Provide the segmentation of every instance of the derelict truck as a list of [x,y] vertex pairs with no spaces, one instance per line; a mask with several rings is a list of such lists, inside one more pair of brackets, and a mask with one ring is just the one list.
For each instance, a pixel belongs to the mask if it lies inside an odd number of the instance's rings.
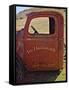
[[64,28],[64,20],[62,14],[58,12],[54,11],[42,11],[40,12],[33,12],[28,14],[27,16],[27,20],[25,25],[24,28],[19,31],[16,31],[16,66],[17,64],[16,70],[18,70],[18,71],[23,69],[23,65],[27,70],[28,71],[42,71],[55,70],[59,70],[63,68],[63,55],[64,47],[63,49],[64,39],[64,34],[63,36],[64,32],[63,30]]

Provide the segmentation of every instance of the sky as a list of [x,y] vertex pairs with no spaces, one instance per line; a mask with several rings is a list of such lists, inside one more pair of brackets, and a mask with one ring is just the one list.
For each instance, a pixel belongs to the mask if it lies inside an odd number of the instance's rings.
[[27,9],[28,9],[32,7],[28,7],[16,6],[16,14]]

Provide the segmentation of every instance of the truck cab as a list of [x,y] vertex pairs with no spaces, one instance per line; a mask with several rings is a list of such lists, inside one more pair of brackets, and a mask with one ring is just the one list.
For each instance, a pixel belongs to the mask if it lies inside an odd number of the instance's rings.
[[63,55],[64,47],[63,49],[64,39],[63,30],[64,28],[64,20],[62,14],[58,12],[52,11],[43,11],[39,12],[33,12],[27,15],[27,20],[24,28],[19,31],[16,32],[16,59],[17,57],[16,61],[16,63],[18,59],[19,64],[21,61],[21,63],[20,67],[23,64],[25,68],[29,71],[42,71],[55,70],[59,70],[63,68]]

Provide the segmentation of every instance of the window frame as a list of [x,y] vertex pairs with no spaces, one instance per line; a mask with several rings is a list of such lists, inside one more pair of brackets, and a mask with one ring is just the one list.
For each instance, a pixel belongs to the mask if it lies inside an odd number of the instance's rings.
[[[40,16],[43,17],[53,18],[55,22],[54,33],[52,34],[31,34],[29,31],[29,29],[28,30],[28,34],[32,36],[38,37],[38,36],[42,37],[43,36],[50,36],[55,34],[56,30],[56,17],[48,16]],[[28,27],[29,28],[30,24],[33,19],[37,18],[41,18],[40,17],[36,17],[31,19]],[[50,33],[50,28],[49,31]]]

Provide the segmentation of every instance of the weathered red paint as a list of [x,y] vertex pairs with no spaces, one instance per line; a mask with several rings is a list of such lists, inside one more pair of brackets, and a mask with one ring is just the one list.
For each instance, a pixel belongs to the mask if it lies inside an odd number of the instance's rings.
[[[15,32],[17,33],[16,38],[16,56],[20,58],[25,66],[27,70],[32,71],[39,71],[54,70],[58,70],[63,68],[63,45],[64,41],[63,36],[64,30],[63,32],[64,26],[63,28],[64,22],[63,17],[60,13],[53,11],[45,11],[43,12],[33,12],[27,15],[27,20],[25,25],[24,30],[23,30],[19,32]],[[28,33],[28,31],[29,25],[31,21],[33,18],[37,18],[38,17],[53,17],[55,20],[55,33],[50,35],[35,35],[35,36]]]

